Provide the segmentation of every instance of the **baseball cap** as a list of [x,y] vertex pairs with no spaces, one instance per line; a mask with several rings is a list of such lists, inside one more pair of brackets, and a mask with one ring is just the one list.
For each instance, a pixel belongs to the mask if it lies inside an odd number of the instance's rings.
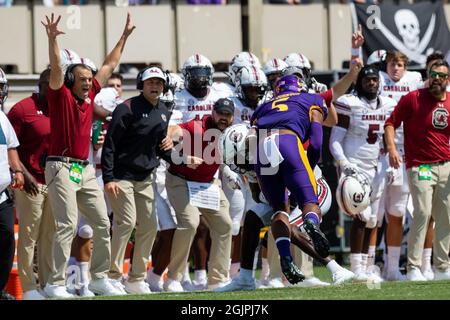
[[234,114],[234,109],[235,109],[233,101],[229,100],[231,99],[224,98],[220,98],[222,99],[217,100],[214,105],[214,110],[219,112],[224,111]]
[[145,70],[142,75],[141,80],[144,81],[151,78],[157,78],[162,79],[165,83],[166,81],[166,76],[160,68],[156,67],[152,67]]

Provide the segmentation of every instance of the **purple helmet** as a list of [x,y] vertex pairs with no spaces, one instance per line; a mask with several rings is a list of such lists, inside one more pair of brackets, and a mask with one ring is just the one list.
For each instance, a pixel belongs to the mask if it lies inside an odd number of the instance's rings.
[[276,81],[275,86],[275,95],[279,95],[282,92],[300,92],[305,90],[305,88],[304,84],[299,77],[298,77],[294,75],[285,75],[287,76],[283,76]]

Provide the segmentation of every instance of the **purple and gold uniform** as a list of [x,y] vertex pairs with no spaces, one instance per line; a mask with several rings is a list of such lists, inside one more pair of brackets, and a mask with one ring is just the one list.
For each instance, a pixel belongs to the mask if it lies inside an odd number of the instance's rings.
[[[312,111],[316,110],[322,113],[324,120],[328,113],[322,97],[318,95],[301,92],[299,87],[295,85],[285,85],[274,99],[259,107],[253,114],[251,123],[258,128],[260,139],[258,143],[257,160],[255,168],[262,191],[271,206],[275,208],[284,205],[287,201],[288,197],[286,188],[294,195],[300,207],[307,203],[318,203],[316,192],[316,183],[313,172],[302,144],[310,138],[312,123]],[[264,151],[264,144],[266,140],[261,138],[261,133],[264,129],[269,131],[269,136],[275,130],[281,130],[280,134],[274,137],[279,152],[283,159],[275,173],[272,169],[272,174],[266,174],[263,168],[269,168],[271,165]]]

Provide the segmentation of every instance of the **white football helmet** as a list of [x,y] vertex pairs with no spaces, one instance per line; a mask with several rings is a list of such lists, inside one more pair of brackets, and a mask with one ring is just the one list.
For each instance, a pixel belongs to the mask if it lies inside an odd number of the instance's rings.
[[367,60],[367,65],[374,64],[382,63],[385,62],[386,58],[386,54],[387,54],[386,50],[376,50],[370,54]]
[[6,100],[8,96],[9,91],[9,87],[5,72],[0,68],[0,105],[3,106],[3,105]]
[[233,84],[236,85],[237,77],[239,72],[243,67],[250,66],[254,66],[258,68],[261,68],[261,64],[257,56],[252,53],[248,52],[241,52],[236,55],[233,58],[230,65],[229,66],[229,75]]
[[281,73],[284,69],[288,67],[288,64],[284,61],[283,60],[278,58],[273,58],[275,59],[270,59],[262,68],[262,69],[267,77],[268,76],[275,73]]
[[95,64],[91,59],[87,58],[81,58],[81,63],[88,66],[92,71],[92,72],[94,75],[96,74],[98,70]]
[[[268,83],[267,78],[265,74],[261,69],[254,66],[248,66],[241,68],[237,76],[236,89],[237,96],[245,102],[250,107],[256,108],[258,104],[264,96],[264,95],[267,90]],[[250,97],[246,90],[250,87],[257,88],[257,97]]]
[[60,52],[60,63],[63,73],[65,73],[68,66],[72,64],[75,64],[82,63],[80,56],[77,53],[70,49],[61,49]]
[[245,164],[247,159],[246,138],[251,128],[248,124],[240,123],[241,124],[236,124],[229,127],[224,131],[220,137],[219,144],[219,150],[223,163],[230,165],[234,165]]
[[346,214],[352,217],[356,216],[358,214],[367,208],[370,204],[371,187],[368,181],[360,174],[355,174],[353,175],[344,175],[340,178],[336,192],[336,198],[340,209]]
[[320,208],[322,216],[323,216],[330,210],[332,202],[332,194],[331,189],[323,176],[316,180],[317,186],[317,194]]
[[284,60],[288,65],[289,67],[293,67],[301,69],[303,72],[306,84],[310,87],[311,77],[311,70],[312,68],[309,59],[304,55],[300,53],[291,53],[284,58]]
[[191,91],[195,91],[207,87],[211,86],[213,82],[213,77],[214,69],[212,64],[210,60],[204,56],[200,54],[194,54],[187,59],[184,63],[182,67],[182,74],[184,78],[184,84],[187,89]]

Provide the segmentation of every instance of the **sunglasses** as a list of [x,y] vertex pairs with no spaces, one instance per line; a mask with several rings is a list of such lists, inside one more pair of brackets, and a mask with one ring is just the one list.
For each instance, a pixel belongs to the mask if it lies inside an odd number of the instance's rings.
[[430,78],[435,79],[439,77],[441,79],[445,79],[449,76],[448,75],[447,73],[432,71],[430,73]]

